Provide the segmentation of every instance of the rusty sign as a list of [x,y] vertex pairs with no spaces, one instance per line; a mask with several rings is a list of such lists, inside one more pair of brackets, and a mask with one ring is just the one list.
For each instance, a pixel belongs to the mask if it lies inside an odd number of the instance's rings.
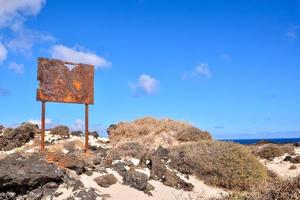
[[90,104],[94,104],[94,66],[86,64],[78,64],[54,59],[42,58],[38,58],[38,73],[37,78],[39,82],[39,87],[37,90],[37,95],[36,97],[38,101],[46,102],[48,101],[52,102],[75,103]]

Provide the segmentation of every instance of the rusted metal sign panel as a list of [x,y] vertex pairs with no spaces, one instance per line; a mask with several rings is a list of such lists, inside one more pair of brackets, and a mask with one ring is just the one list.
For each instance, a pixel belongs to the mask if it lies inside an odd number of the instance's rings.
[[42,58],[38,58],[38,75],[39,87],[37,90],[37,100],[45,102],[49,101],[53,102],[74,103],[90,104],[94,104],[94,66],[85,64],[77,64],[54,59]]

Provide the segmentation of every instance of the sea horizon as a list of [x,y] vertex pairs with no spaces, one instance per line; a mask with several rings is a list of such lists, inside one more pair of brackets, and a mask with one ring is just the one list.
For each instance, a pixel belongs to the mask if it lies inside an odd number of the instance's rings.
[[300,142],[300,137],[298,138],[257,138],[241,139],[218,139],[216,140],[223,141],[229,141],[241,144],[254,144],[261,141],[268,141],[274,143],[280,144],[291,143],[295,143]]

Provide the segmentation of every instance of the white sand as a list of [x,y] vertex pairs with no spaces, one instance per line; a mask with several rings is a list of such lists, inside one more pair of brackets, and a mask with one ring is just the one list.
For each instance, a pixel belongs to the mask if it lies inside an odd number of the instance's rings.
[[[270,170],[274,172],[280,176],[285,178],[294,177],[300,175],[300,164],[294,164],[290,162],[286,161],[283,161],[283,159],[289,154],[282,155],[284,156],[274,158],[272,161],[270,161],[263,159],[260,160],[262,164],[263,164]],[[295,148],[295,156],[300,155],[300,147],[296,147],[298,148]],[[293,165],[295,165],[297,168],[293,170],[288,169]]]

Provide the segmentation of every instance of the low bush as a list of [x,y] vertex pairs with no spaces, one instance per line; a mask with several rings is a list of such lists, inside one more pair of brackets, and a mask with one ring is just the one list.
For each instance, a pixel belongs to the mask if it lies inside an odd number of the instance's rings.
[[252,187],[251,191],[246,193],[239,193],[235,192],[230,194],[229,196],[222,198],[222,200],[299,200],[300,198],[300,176],[290,179],[283,179],[277,178],[270,181],[265,182],[257,187]]
[[202,131],[197,128],[193,127],[191,127],[186,129],[185,129],[177,133],[177,140],[184,142],[193,141],[210,140],[212,139],[211,135],[207,132]]
[[289,145],[267,144],[269,145],[267,145],[254,149],[253,153],[257,156],[258,156],[263,159],[272,160],[276,157],[278,157],[282,156],[286,153],[293,155],[294,153],[294,147]]
[[237,190],[247,190],[254,185],[260,184],[269,177],[266,169],[251,153],[247,147],[234,143],[228,142],[206,141],[195,143],[188,143],[177,146],[171,149],[171,161],[170,166],[183,173],[193,173],[199,178],[204,180],[206,184]]

